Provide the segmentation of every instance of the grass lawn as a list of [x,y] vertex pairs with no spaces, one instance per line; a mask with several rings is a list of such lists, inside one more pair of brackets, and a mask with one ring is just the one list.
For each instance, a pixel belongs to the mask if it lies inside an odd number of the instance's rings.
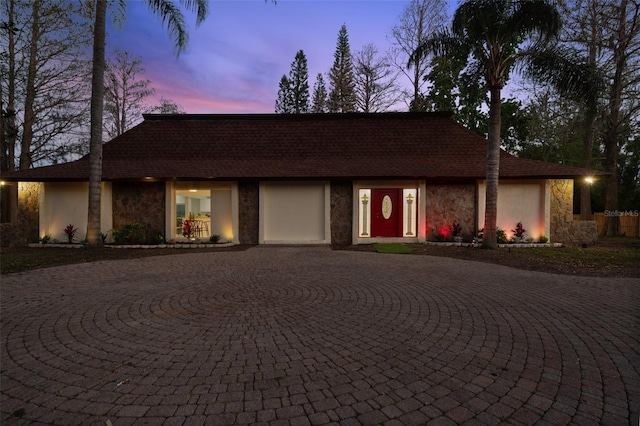
[[388,243],[384,244],[380,243],[374,243],[373,246],[378,253],[407,254],[413,252],[413,249],[401,243]]
[[[335,250],[348,250],[387,253],[406,253],[413,256],[417,255],[440,256],[491,263],[522,269],[572,275],[591,276],[640,278],[640,238],[611,238],[586,248],[575,246],[556,248],[503,248],[495,250],[485,250],[478,248],[456,247],[447,247],[418,244],[378,244],[351,246],[334,246]],[[122,249],[102,248],[98,249],[34,248],[0,248],[0,274],[6,274],[69,264],[137,258],[162,255],[181,255],[198,252],[242,251],[252,247],[245,245],[238,245],[229,247],[188,249]]]
[[169,248],[155,249],[143,249],[83,248],[31,248],[27,247],[13,248],[0,248],[0,274],[5,274],[25,271],[33,269],[80,263],[137,258],[164,255],[179,255],[200,252],[241,251],[249,248],[251,246],[238,245],[220,248],[173,249]]

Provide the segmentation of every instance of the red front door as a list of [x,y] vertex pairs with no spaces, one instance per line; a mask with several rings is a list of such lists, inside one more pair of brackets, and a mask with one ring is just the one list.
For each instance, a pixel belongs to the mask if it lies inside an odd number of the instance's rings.
[[371,189],[371,237],[398,237],[402,236],[402,189]]

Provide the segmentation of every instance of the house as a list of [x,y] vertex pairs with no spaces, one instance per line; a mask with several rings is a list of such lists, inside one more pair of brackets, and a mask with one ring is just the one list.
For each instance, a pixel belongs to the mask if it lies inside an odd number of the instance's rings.
[[[239,244],[363,244],[382,241],[425,242],[454,222],[461,225],[464,238],[471,239],[484,222],[486,140],[454,121],[449,113],[283,114],[145,115],[142,123],[103,145],[102,233],[129,223],[144,224],[149,240],[160,234],[171,240],[183,240],[185,219],[198,224],[197,237],[204,239],[216,233],[224,239]],[[582,232],[572,219],[573,180],[589,174],[589,170],[519,158],[501,151],[497,225],[508,233],[521,221],[533,239],[545,236],[555,242],[569,242]],[[78,239],[83,240],[87,221],[89,156],[73,162],[8,173],[0,177],[6,184],[19,184],[20,217],[30,218],[33,230],[26,238],[31,241],[46,235],[62,240],[64,227],[69,223],[79,228]]]

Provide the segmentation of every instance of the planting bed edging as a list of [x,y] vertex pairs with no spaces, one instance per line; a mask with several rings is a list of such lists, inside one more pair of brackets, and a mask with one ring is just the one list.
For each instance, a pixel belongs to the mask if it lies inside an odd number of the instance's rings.
[[[167,244],[145,245],[121,245],[105,244],[103,248],[124,249],[184,249],[207,248],[220,248],[232,246],[234,243],[217,243],[213,244],[205,243],[178,243],[176,244]],[[32,248],[83,248],[86,246],[82,244],[46,244],[35,243],[27,245]]]
[[[515,243],[511,244],[498,244],[498,248],[558,248],[563,247],[563,243]],[[425,245],[444,246],[467,247],[475,247],[480,248],[482,244],[478,243],[472,243],[440,242],[436,242],[428,241],[424,243]]]

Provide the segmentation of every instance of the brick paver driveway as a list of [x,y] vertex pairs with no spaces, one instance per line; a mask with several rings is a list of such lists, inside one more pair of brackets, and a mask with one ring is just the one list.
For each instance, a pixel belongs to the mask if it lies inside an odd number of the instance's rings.
[[444,258],[337,251],[324,247],[256,247],[243,252],[197,253],[58,267],[1,277],[1,423],[88,424],[278,424],[404,425],[438,424],[582,424],[637,425],[640,408],[640,280],[566,277]]

